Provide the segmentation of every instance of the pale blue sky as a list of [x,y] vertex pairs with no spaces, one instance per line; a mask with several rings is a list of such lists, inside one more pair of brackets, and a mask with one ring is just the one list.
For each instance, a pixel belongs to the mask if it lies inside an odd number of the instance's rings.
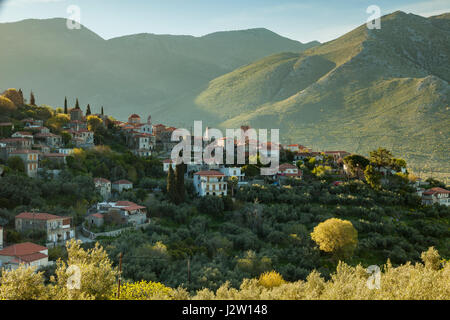
[[366,22],[369,16],[366,10],[371,4],[379,6],[383,15],[398,10],[428,16],[450,11],[450,0],[397,0],[393,1],[383,0],[352,0],[330,1],[272,0],[151,0],[0,0],[0,22],[9,22],[32,18],[68,17],[67,9],[69,5],[78,5],[81,10],[81,23],[99,35],[107,39],[118,36],[137,33],[184,34],[199,36],[218,31],[264,27],[282,35],[303,42],[318,40],[322,42],[331,40]]

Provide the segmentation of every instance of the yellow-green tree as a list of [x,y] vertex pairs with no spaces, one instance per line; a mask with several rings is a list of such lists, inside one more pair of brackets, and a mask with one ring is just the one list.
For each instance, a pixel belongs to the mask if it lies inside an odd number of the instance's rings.
[[64,125],[70,122],[70,116],[66,114],[62,113],[59,113],[49,119],[47,121],[46,125],[56,130],[60,130]]
[[351,257],[358,243],[358,234],[356,229],[355,229],[350,221],[334,218],[325,221],[316,226],[311,234],[312,240],[316,242],[320,249],[325,252],[331,253],[336,260],[345,259]]
[[117,288],[111,292],[111,300],[173,300],[174,290],[160,283],[152,282],[140,281],[142,282],[130,283],[126,283],[121,285],[120,290],[120,299],[117,298]]
[[0,300],[45,300],[47,297],[47,290],[44,284],[44,278],[42,272],[37,273],[35,268],[27,268],[21,265],[18,269],[8,271],[4,270],[0,279]]
[[277,287],[287,282],[283,279],[282,275],[275,271],[270,271],[272,272],[267,272],[262,274],[259,278],[259,284],[267,288],[272,288]]
[[99,117],[92,115],[91,115],[87,117],[88,127],[89,130],[94,132],[99,128],[102,126],[103,122]]
[[[52,277],[53,287],[53,299],[60,300],[80,300],[92,299],[99,300],[104,300],[108,299],[117,282],[118,271],[113,266],[105,250],[97,243],[94,248],[87,250],[81,249],[81,241],[70,240],[67,244],[68,261],[57,260],[56,278]],[[76,282],[72,285],[72,281]]]
[[23,99],[23,95],[18,91],[15,89],[7,89],[3,94],[3,96],[11,100],[16,107],[22,106],[24,103]]
[[0,112],[9,112],[15,110],[15,106],[13,102],[8,98],[1,95],[0,96]]

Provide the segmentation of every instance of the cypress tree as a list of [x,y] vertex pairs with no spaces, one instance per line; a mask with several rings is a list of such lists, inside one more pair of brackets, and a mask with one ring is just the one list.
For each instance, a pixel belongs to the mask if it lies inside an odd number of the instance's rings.
[[175,178],[174,171],[171,165],[170,164],[167,180],[167,192],[169,199],[173,202],[177,201],[176,200],[176,183]]
[[177,204],[181,203],[185,201],[185,187],[184,178],[185,170],[185,166],[184,164],[180,164],[176,166],[175,176],[176,184],[176,186]]
[[80,109],[79,104],[78,97],[76,100],[75,109]]
[[67,98],[68,97],[65,97],[64,106],[64,113],[67,114],[68,114]]
[[104,115],[104,108],[102,105],[101,110],[101,115]]
[[30,105],[34,106],[36,105],[35,101],[35,97],[32,91],[31,90],[30,97]]
[[88,103],[87,107],[86,116],[92,115],[91,114],[90,103],[89,105]]
[[24,100],[23,93],[21,89],[19,89],[19,92],[20,98],[22,102],[22,104],[24,104]]

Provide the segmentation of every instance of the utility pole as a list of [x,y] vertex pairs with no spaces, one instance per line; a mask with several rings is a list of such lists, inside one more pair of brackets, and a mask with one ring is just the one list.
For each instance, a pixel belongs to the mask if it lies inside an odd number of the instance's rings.
[[190,268],[190,257],[188,256],[187,260],[187,264],[188,280],[188,286],[190,286],[191,275]]
[[119,271],[118,288],[117,299],[120,300],[120,293],[121,281],[122,265],[123,253],[120,253],[119,262]]

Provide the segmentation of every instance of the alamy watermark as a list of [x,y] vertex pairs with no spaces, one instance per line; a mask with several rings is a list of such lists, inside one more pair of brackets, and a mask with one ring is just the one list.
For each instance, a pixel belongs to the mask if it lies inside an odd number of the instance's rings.
[[72,265],[67,268],[66,273],[66,274],[70,275],[68,279],[67,278],[67,283],[66,285],[69,290],[80,290],[81,288],[81,270],[78,266],[74,265]]
[[366,272],[370,275],[367,281],[367,287],[371,290],[377,290],[381,289],[381,270],[379,266],[373,265],[367,268]]
[[75,5],[71,5],[67,7],[67,12],[69,15],[68,19],[67,17],[66,25],[69,30],[77,30],[81,29],[81,9],[79,6]]
[[179,142],[173,149],[171,155],[171,160],[176,164],[188,164],[200,165],[205,164],[210,165],[214,164],[219,165],[245,165],[248,159],[249,164],[262,164],[261,175],[267,176],[274,175],[278,172],[280,155],[279,129],[270,129],[270,142],[268,139],[268,129],[262,129],[257,130],[250,128],[242,129],[226,129],[225,137],[220,129],[208,128],[203,133],[203,125],[202,121],[195,121],[193,135],[188,129],[176,129],[172,135],[172,142]]
[[381,29],[381,10],[379,6],[375,5],[372,5],[367,8],[366,13],[372,15],[368,17],[367,24],[367,28],[370,30],[377,29]]

